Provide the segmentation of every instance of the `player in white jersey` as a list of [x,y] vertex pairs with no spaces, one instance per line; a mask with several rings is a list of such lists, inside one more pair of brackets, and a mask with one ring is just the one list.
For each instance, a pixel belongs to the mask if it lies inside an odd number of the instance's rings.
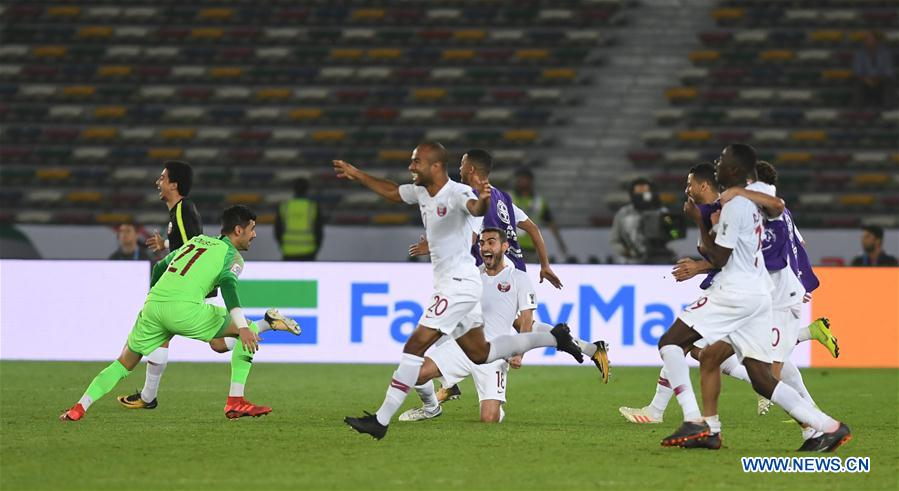
[[[683,352],[700,339],[705,339],[712,347],[717,342],[729,343],[745,367],[756,392],[781,406],[797,420],[822,432],[816,451],[833,451],[852,437],[849,428],[818,410],[787,384],[778,382],[771,374],[771,350],[769,346],[769,334],[772,321],[770,283],[761,249],[763,228],[761,212],[751,201],[739,195],[723,206],[717,234],[712,237],[696,206],[688,199],[684,212],[699,225],[703,251],[712,265],[722,270],[705,294],[685,309],[659,342],[659,351],[676,396],[684,414],[684,423],[671,435],[662,440],[662,446],[720,448],[720,442],[708,442],[711,432],[708,423],[702,419],[690,381],[689,371]],[[716,179],[723,189],[746,185],[747,180],[755,176],[756,151],[748,145],[732,144],[725,148],[717,162]],[[701,373],[704,359],[700,356]]]
[[[534,321],[534,311],[537,307],[536,296],[533,285],[526,273],[516,268],[511,261],[506,261],[506,254],[510,245],[505,230],[497,228],[485,228],[479,235],[479,253],[484,263],[480,268],[483,286],[481,299],[485,324],[485,335],[488,341],[517,331],[525,333],[534,330],[548,330],[553,327]],[[502,407],[506,400],[507,377],[509,368],[520,368],[522,356],[515,356],[505,360],[497,360],[489,364],[477,365],[472,363],[453,339],[446,339],[437,344],[428,352],[419,375],[416,388],[424,403],[423,407],[408,410],[399,417],[399,421],[417,421],[434,418],[442,414],[442,408],[434,390],[432,379],[442,376],[445,386],[453,386],[468,376],[472,376],[479,396],[480,406],[480,418],[482,422],[501,422],[504,416]],[[593,359],[602,359],[596,364],[607,382],[608,362],[605,341],[598,341],[581,347],[583,352]],[[585,342],[577,340],[579,345]]]
[[550,333],[537,332],[497,337],[488,343],[484,336],[480,302],[481,284],[478,271],[470,251],[470,228],[467,222],[468,216],[482,216],[488,208],[490,197],[490,184],[485,181],[474,183],[480,194],[476,198],[470,187],[451,181],[447,174],[447,151],[439,142],[426,142],[417,146],[412,153],[409,168],[414,183],[400,185],[388,180],[374,177],[341,160],[332,161],[337,177],[358,181],[387,200],[397,203],[418,204],[430,246],[434,290],[425,313],[405,344],[400,364],[393,376],[384,401],[376,414],[345,418],[344,422],[359,432],[380,439],[385,436],[390,421],[417,380],[425,351],[443,335],[451,335],[473,363],[482,364],[510,357],[538,347],[554,347],[570,354],[582,363],[583,357],[566,326],[558,326]]
[[[714,174],[715,170],[711,164],[700,164],[690,169],[687,178],[686,196],[697,204],[706,206],[704,213],[710,213],[713,221],[717,223],[714,203],[718,200],[719,195]],[[662,370],[657,383],[655,395],[649,405],[640,408],[626,407],[619,408],[619,412],[630,422],[640,424],[657,424],[663,422],[663,414],[673,394],[666,373]],[[696,260],[686,258],[679,260],[673,271],[673,275],[678,282],[685,281],[701,273],[715,274],[715,270],[706,259]],[[828,327],[827,320],[822,318],[815,321],[806,327],[798,329],[798,333],[809,333],[801,341],[812,340],[811,331],[816,333],[820,336],[814,338],[827,348],[833,347],[832,353],[836,356],[838,352],[838,346]],[[749,383],[748,374],[735,355],[728,356],[724,354],[726,358],[720,366],[720,372]],[[756,204],[764,208],[768,215],[780,215],[783,211],[783,201],[769,196],[760,197],[753,193],[746,193],[749,199],[757,198]],[[786,374],[785,381],[795,388],[805,399],[807,393],[797,368],[791,363],[786,363]],[[771,165],[765,162],[758,162],[757,167],[760,181],[767,182],[773,186],[776,182],[776,173]],[[795,342],[795,337],[787,333],[772,341],[777,346],[784,348],[790,343],[789,337]],[[792,298],[797,296],[790,293],[798,291],[786,285],[777,288],[778,281],[775,281],[775,292],[787,292],[781,296]],[[765,414],[772,403],[759,395],[759,414]],[[775,355],[772,367],[776,378],[781,379],[780,374],[779,358]],[[703,400],[706,407],[705,414],[716,415],[717,411],[708,406],[707,399],[704,394]],[[700,347],[693,347],[689,354],[699,361]],[[701,288],[713,280],[713,275],[705,279]],[[728,355],[733,351],[727,346]],[[743,188],[731,188],[732,192]],[[779,305],[776,299],[773,304]]]
[[[807,298],[805,287],[790,265],[790,259],[783,255],[785,246],[791,247],[798,235],[790,213],[786,211],[782,201],[776,197],[776,170],[768,162],[758,162],[756,167],[758,176],[764,176],[767,181],[754,180],[744,188],[734,187],[722,194],[721,202],[725,204],[739,195],[750,200],[766,213],[765,238],[762,249],[768,271],[773,284],[772,294],[772,324],[769,330],[772,364],[772,375],[790,386],[811,404],[815,403],[804,383],[797,367],[790,360],[790,356],[797,343],[802,328],[800,319],[801,305]],[[711,420],[710,426],[713,435],[721,431],[717,405],[720,392],[720,382],[713,372],[717,361],[732,356],[733,350],[726,344],[718,344],[713,347],[717,352],[708,354],[704,360],[702,378],[712,383],[703,386],[703,412],[707,421]],[[801,451],[814,449],[823,433],[801,423],[804,441]],[[818,319],[812,326],[825,321],[817,328],[830,332],[825,319]],[[761,396],[759,408],[770,406],[771,402]]]

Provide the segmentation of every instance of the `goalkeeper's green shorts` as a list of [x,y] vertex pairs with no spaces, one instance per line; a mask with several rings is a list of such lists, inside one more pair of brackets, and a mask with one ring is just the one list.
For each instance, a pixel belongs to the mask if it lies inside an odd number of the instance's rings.
[[127,346],[131,351],[146,356],[166,342],[174,335],[178,335],[206,342],[218,337],[230,323],[230,316],[225,308],[218,306],[204,303],[147,301],[138,316],[127,341]]

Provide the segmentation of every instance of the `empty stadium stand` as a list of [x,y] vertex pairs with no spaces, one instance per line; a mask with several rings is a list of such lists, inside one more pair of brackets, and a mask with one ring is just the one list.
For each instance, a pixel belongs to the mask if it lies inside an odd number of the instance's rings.
[[627,6],[623,0],[568,0],[549,2],[438,0],[430,2],[386,2],[381,0],[276,2],[210,2],[201,0],[140,2],[94,1],[9,3],[0,8],[3,26],[0,36],[0,147],[2,199],[15,212],[2,215],[5,220],[44,223],[108,223],[128,219],[158,219],[159,206],[152,185],[164,159],[185,159],[195,166],[198,176],[193,195],[207,221],[214,222],[221,206],[236,201],[259,207],[262,222],[271,221],[278,200],[289,197],[290,181],[299,175],[312,178],[317,197],[330,206],[332,223],[401,224],[418,220],[414,209],[406,214],[361,194],[356,186],[335,180],[329,165],[333,157],[363,163],[374,172],[408,182],[405,167],[412,145],[425,138],[440,140],[458,151],[475,145],[492,149],[502,164],[499,181],[521,165],[541,166],[541,156],[555,145],[551,130],[568,124],[556,109],[579,103],[571,89],[591,82],[584,70],[602,63],[594,48],[613,44]]

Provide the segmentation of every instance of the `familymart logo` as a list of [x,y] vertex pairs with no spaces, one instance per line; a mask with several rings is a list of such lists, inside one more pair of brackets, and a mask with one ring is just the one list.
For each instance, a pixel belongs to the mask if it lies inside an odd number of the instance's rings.
[[317,344],[317,297],[318,289],[316,280],[240,280],[238,289],[241,303],[248,315],[248,319],[257,320],[263,318],[266,308],[277,308],[282,314],[292,317],[298,323],[302,330],[301,336],[295,336],[287,332],[271,331],[262,334],[263,343],[278,344]]

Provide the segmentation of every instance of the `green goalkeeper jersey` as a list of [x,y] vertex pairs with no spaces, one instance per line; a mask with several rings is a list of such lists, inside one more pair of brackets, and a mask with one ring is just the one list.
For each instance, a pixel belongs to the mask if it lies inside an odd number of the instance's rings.
[[224,236],[217,238],[201,235],[192,238],[180,248],[172,252],[154,266],[151,281],[151,288],[146,301],[204,303],[206,296],[217,287],[221,289],[227,310],[241,306],[237,294],[237,278],[243,270],[244,260],[230,240]]

